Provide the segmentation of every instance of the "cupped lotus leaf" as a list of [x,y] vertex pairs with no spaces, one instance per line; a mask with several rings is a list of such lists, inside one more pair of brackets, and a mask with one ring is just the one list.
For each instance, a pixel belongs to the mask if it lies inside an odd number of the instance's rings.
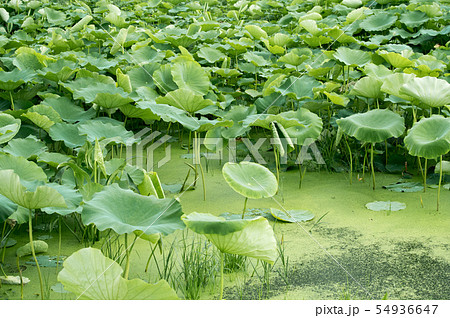
[[369,53],[361,50],[356,50],[345,47],[339,47],[333,55],[333,57],[346,65],[353,66],[357,66],[361,67],[365,65],[371,61],[371,57]]
[[[124,45],[128,35],[128,29],[126,28],[121,28],[118,33],[114,40],[113,39],[113,44],[110,51],[110,54],[114,55],[115,54],[120,50],[122,50],[122,54],[124,51]],[[121,27],[122,27],[122,25],[118,26]]]
[[79,122],[87,120],[94,118],[96,114],[95,109],[91,108],[87,111],[86,111],[81,107],[77,105],[70,99],[66,97],[52,97],[54,96],[45,98],[42,104],[47,105],[51,107],[60,115],[61,119],[67,122],[72,123]]
[[149,64],[140,65],[130,69],[127,73],[130,79],[132,87],[136,90],[141,87],[156,88],[156,79],[154,79],[153,75],[160,67],[160,65],[156,63],[147,63]]
[[168,92],[164,97],[160,97],[156,98],[155,102],[162,104],[167,104],[176,107],[185,111],[192,114],[206,107],[214,104],[210,99],[204,99],[202,95],[196,93],[190,89],[185,88],[181,88],[174,91]]
[[217,127],[230,127],[233,125],[233,121],[229,120],[217,119],[213,119],[211,120],[207,118],[202,116],[199,120],[196,119],[200,127],[196,130],[199,132],[204,132]]
[[268,38],[266,31],[265,31],[260,27],[256,25],[246,25],[245,28],[253,38],[259,40],[262,38]]
[[53,25],[61,25],[65,22],[67,21],[65,13],[57,10],[51,9],[53,8],[46,7],[45,9],[44,7],[45,17],[46,17],[48,22]]
[[17,68],[10,72],[0,71],[0,89],[2,90],[11,91],[23,84],[29,82],[33,80],[35,76],[34,72],[28,69],[20,70]]
[[184,225],[180,218],[183,214],[180,203],[174,199],[159,199],[153,196],[145,196],[137,194],[130,190],[121,189],[117,184],[113,184],[104,188],[101,192],[96,193],[92,199],[83,205],[82,219],[85,224],[95,224],[100,230],[113,229],[117,234],[132,233],[137,230],[149,235],[159,233],[166,235],[171,233],[178,229],[183,229]]
[[369,9],[367,7],[363,7],[361,8],[360,8],[353,10],[347,14],[346,19],[346,24],[350,24],[356,21],[357,20],[363,20],[366,16],[365,11]]
[[[29,222],[29,210],[21,206],[18,206],[16,211],[9,217],[10,220],[14,220],[18,224],[24,224]],[[33,211],[32,213],[32,217],[34,217],[35,213]]]
[[50,127],[49,132],[49,136],[55,141],[63,141],[66,146],[70,148],[75,148],[84,145],[87,139],[86,135],[81,135],[78,130],[78,125],[66,123],[58,123]]
[[285,80],[285,82],[279,87],[275,88],[275,92],[278,92],[289,97],[299,100],[310,99],[314,98],[313,88],[323,87],[321,83],[312,77],[305,75],[298,77],[300,78],[292,76]]
[[162,92],[167,92],[178,89],[179,88],[176,83],[175,83],[171,72],[172,68],[170,64],[164,64],[157,70],[153,72],[153,78],[154,82]]
[[18,132],[21,126],[21,121],[20,119],[16,119],[12,116],[8,114],[2,113],[0,113],[0,144],[6,143],[7,142],[11,140]]
[[123,89],[114,85],[106,84],[104,83],[94,82],[87,87],[75,90],[73,94],[74,99],[82,99],[88,103],[95,103],[101,107],[106,108],[117,108],[133,101]]
[[271,215],[276,219],[286,222],[295,223],[301,222],[308,221],[314,218],[314,214],[311,212],[307,210],[290,210],[284,211],[277,209],[271,208],[270,211],[271,211]]
[[48,183],[47,186],[56,190],[63,196],[66,203],[68,207],[47,207],[40,209],[49,215],[55,213],[63,216],[70,214],[74,212],[81,213],[82,207],[80,204],[83,199],[82,195],[76,190],[69,186],[65,185],[61,185],[53,183]]
[[395,73],[393,74],[388,76],[383,79],[383,83],[381,87],[381,91],[391,95],[393,95],[403,99],[411,101],[413,99],[410,95],[404,94],[401,93],[400,90],[403,85],[412,81],[415,77],[415,76],[411,74],[399,73]]
[[418,7],[415,9],[417,10],[425,13],[431,18],[439,17],[443,15],[443,13],[441,10],[440,6],[437,2],[433,2],[433,4],[425,4]]
[[271,129],[271,123],[276,122],[282,125],[285,129],[294,126],[303,126],[295,116],[290,116],[286,117],[285,115],[293,111],[288,112],[284,112],[279,114],[257,114],[251,115],[244,119],[242,123],[244,127],[254,126],[258,126],[267,129]]
[[315,36],[320,34],[321,32],[317,26],[316,20],[306,19],[299,22],[299,25],[305,29],[306,31]]
[[443,162],[438,162],[435,167],[435,173],[438,174],[440,173],[441,166],[442,164],[442,168],[443,174],[449,174],[450,176],[450,161],[441,161]]
[[280,62],[281,62],[295,66],[297,66],[301,64],[308,59],[308,57],[304,55],[300,57],[300,56],[291,51],[291,52],[288,53],[282,56],[277,60]]
[[419,78],[417,77],[410,81],[406,83],[400,88],[399,92],[403,94],[408,95],[412,97],[419,102],[418,106],[424,108],[435,107],[439,107],[450,104],[450,85],[447,81],[433,77],[425,76],[427,77]]
[[415,28],[420,26],[427,22],[429,19],[428,15],[426,13],[418,11],[410,11],[403,13],[400,17],[400,21],[404,24],[409,28]]
[[93,142],[96,140],[109,139],[117,143],[121,143],[126,145],[130,145],[136,141],[134,134],[130,131],[126,130],[124,126],[120,124],[111,123],[107,122],[102,122],[98,120],[91,120],[79,124],[77,127],[80,135],[86,135],[88,141]]
[[51,126],[62,121],[58,113],[51,107],[43,104],[32,106],[32,107],[28,109],[26,113],[22,115],[22,116],[27,118],[33,122],[37,126],[43,129],[48,132]]
[[424,55],[415,60],[415,63],[416,67],[426,67],[428,72],[437,71],[435,70],[444,72],[446,68],[446,64],[442,62],[442,61],[431,55]]
[[328,31],[328,35],[332,37],[338,42],[342,44],[354,43],[358,42],[357,41],[354,37],[347,34],[344,31],[337,27],[334,28],[329,30]]
[[348,97],[332,92],[331,93],[324,91],[324,93],[332,103],[338,105],[343,106],[345,107],[348,103],[350,100]]
[[47,177],[44,171],[38,165],[31,161],[29,161],[22,157],[17,157],[7,154],[0,153],[0,170],[5,170],[9,169],[14,171],[19,176],[21,180],[30,181],[46,181]]
[[363,3],[362,2],[361,0],[343,0],[341,3],[346,6],[352,8],[357,8],[361,7]]
[[233,126],[224,128],[221,130],[221,134],[225,139],[235,138],[244,135],[250,128],[243,126],[240,122],[249,116],[256,114],[256,107],[238,106],[232,106],[223,116],[224,119],[233,121]]
[[360,27],[366,31],[382,31],[387,29],[393,25],[397,20],[397,16],[396,15],[384,12],[375,14],[365,18],[360,24]]
[[136,50],[131,53],[131,58],[129,61],[140,66],[141,67],[145,65],[145,64],[149,64],[158,65],[163,59],[165,54],[161,52],[159,52],[148,46],[144,46]]
[[3,152],[8,153],[14,156],[18,157],[22,157],[26,159],[30,159],[30,158],[34,159],[42,153],[47,150],[45,143],[39,140],[35,136],[31,135],[26,138],[17,138],[12,140],[3,148]]
[[[31,241],[23,246],[19,247],[16,251],[16,256],[20,258],[21,257],[32,254]],[[36,240],[32,242],[34,247],[35,253],[43,253],[47,252],[48,248],[48,244],[45,242],[41,240]]]
[[399,202],[395,201],[376,201],[365,204],[366,208],[373,211],[397,211],[402,210],[406,208],[406,204],[404,203]]
[[357,81],[355,85],[354,85],[350,94],[361,96],[368,98],[382,98],[383,96],[383,92],[381,91],[381,87],[383,83],[382,81],[374,77],[368,76],[366,76]]
[[174,291],[163,279],[155,284],[149,284],[139,279],[127,280],[121,276],[123,271],[119,264],[108,258],[103,255],[100,250],[92,248],[84,248],[74,253],[64,261],[64,268],[58,275],[58,281],[63,283],[64,289],[74,293],[78,299],[91,300],[170,300],[179,299]]
[[188,62],[182,62],[176,63],[172,66],[171,73],[173,80],[179,88],[189,89],[198,94],[203,95],[207,94],[211,84],[208,76],[204,69],[196,62],[186,61]]
[[93,248],[84,248],[74,253],[64,261],[64,267],[58,275],[58,281],[62,283],[65,289],[75,294],[79,299],[112,300],[123,299],[127,292],[127,286],[126,281],[121,276],[123,271],[119,264],[104,256],[101,251]]
[[217,74],[223,77],[234,77],[242,74],[239,70],[226,68],[220,68],[212,70]]
[[393,74],[395,74],[385,66],[381,64],[380,65],[376,65],[373,63],[369,63],[364,66],[364,73],[369,76],[374,77],[380,80],[384,81],[385,78]]
[[2,223],[7,219],[17,210],[18,206],[12,201],[4,196],[0,194],[0,222],[2,222]]
[[339,127],[348,135],[354,137],[358,140],[363,142],[372,143],[380,142],[392,137],[398,137],[403,134],[405,129],[404,118],[397,114],[389,110],[376,109],[363,113],[355,114],[348,117],[339,119],[336,121]]
[[276,194],[278,188],[277,179],[271,171],[265,167],[256,163],[244,161],[243,162],[237,163],[227,162],[223,167],[222,172],[223,176],[230,187],[238,193],[248,198],[257,199],[271,197]]
[[246,256],[262,260],[273,264],[277,257],[276,242],[273,230],[268,221],[264,217],[259,217],[252,219],[230,220],[209,214],[193,212],[191,214],[183,216],[183,220],[189,229],[199,234],[202,234],[216,246],[221,252]]
[[378,54],[379,55],[389,63],[396,68],[403,68],[414,65],[414,62],[408,59],[408,57],[404,54],[400,54],[395,52],[379,51]]
[[89,24],[89,22],[94,18],[90,15],[86,15],[74,25],[70,28],[70,32],[77,32],[82,30],[85,26]]
[[450,118],[446,118],[440,115],[434,115],[429,118],[423,118],[412,127],[408,132],[404,140],[405,145],[411,155],[422,157],[429,159],[434,159],[449,152],[450,150]]
[[215,63],[222,60],[226,59],[227,57],[226,55],[217,49],[209,47],[202,47],[197,53],[198,56],[206,60],[210,63]]
[[296,145],[309,145],[319,137],[322,131],[323,125],[323,121],[319,116],[305,108],[301,108],[296,111],[290,111],[285,113],[285,117],[290,118],[296,118],[301,125],[297,125],[286,128],[286,132]]
[[38,186],[34,192],[27,191],[26,187],[21,184],[19,176],[12,170],[0,170],[0,179],[2,182],[0,185],[0,193],[18,205],[28,209],[40,209],[46,207],[66,207],[66,204],[62,195],[58,193],[55,189],[45,186]]

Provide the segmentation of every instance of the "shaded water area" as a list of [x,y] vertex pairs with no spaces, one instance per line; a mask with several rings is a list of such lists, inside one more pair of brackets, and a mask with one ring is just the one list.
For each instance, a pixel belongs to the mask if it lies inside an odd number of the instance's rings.
[[[440,211],[436,211],[437,190],[429,188],[426,192],[399,193],[386,190],[381,186],[396,182],[401,176],[390,174],[376,174],[377,190],[372,190],[367,173],[365,182],[354,180],[351,186],[346,173],[307,172],[300,190],[298,184],[298,171],[288,171],[281,174],[279,193],[273,199],[249,200],[247,206],[250,211],[278,208],[311,210],[316,216],[312,221],[297,224],[271,221],[278,240],[282,241],[289,264],[285,273],[279,259],[265,280],[262,264],[248,261],[246,270],[226,274],[224,299],[383,299],[450,299],[450,231],[450,192],[442,189]],[[219,161],[210,161],[206,174],[206,201],[203,200],[202,184],[199,180],[195,189],[179,194],[166,193],[170,196],[179,196],[184,213],[201,212],[219,215],[226,212],[238,214],[242,212],[244,198],[230,189],[223,179]],[[148,242],[138,240],[132,254],[130,278],[138,277],[151,282],[158,281],[155,266],[151,264],[149,272],[145,274],[144,269],[151,250]],[[182,150],[174,150],[171,161],[157,170],[162,183],[176,187],[184,181],[188,168],[182,161],[192,162],[188,159],[181,159]],[[43,273],[48,299],[71,299],[74,295],[57,293],[56,267],[43,267]],[[25,263],[29,259],[25,256],[20,263],[28,267],[22,273],[32,281],[24,289],[24,299],[39,299],[39,286],[35,266]],[[28,239],[26,229],[22,227],[10,236],[18,241],[17,246],[6,249],[6,268],[14,275],[16,248],[26,243]],[[406,204],[406,209],[394,212],[376,212],[366,209],[365,204],[370,201],[400,201]],[[68,256],[85,245],[76,240],[69,231],[63,230],[62,255]],[[0,299],[20,299],[20,287],[3,285],[0,291]],[[218,297],[218,282],[202,289],[200,299],[214,299]],[[58,232],[54,229],[50,234],[48,255],[56,256],[58,252]],[[167,242],[178,242],[181,230],[166,238]],[[34,236],[49,235],[48,231],[36,230]],[[100,249],[101,241],[94,246]]]

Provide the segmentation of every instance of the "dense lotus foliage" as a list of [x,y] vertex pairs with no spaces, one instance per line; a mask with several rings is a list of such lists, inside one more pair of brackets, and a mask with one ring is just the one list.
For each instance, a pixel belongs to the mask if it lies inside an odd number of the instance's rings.
[[[204,145],[211,151],[227,149],[227,140],[261,136],[273,138],[277,177],[270,176],[269,191],[262,196],[243,191],[245,198],[271,197],[277,192],[280,166],[297,166],[296,158],[302,147],[316,142],[328,171],[361,171],[402,172],[406,162],[422,171],[425,180],[428,165],[447,162],[450,145],[450,13],[450,1],[406,0],[381,1],[363,0],[287,0],[231,1],[209,0],[193,1],[167,0],[91,1],[7,0],[0,3],[0,205],[0,222],[29,223],[30,229],[33,214],[52,214],[60,224],[70,216],[81,231],[73,234],[88,245],[99,239],[99,230],[131,235],[161,244],[162,237],[182,228],[202,224],[196,232],[224,243],[229,237],[203,230],[202,220],[227,223],[210,215],[185,217],[177,200],[165,198],[155,167],[144,169],[125,159],[125,150],[141,140],[135,133],[145,127],[179,136],[180,145],[190,149],[191,136],[223,138],[224,143]],[[143,294],[155,299],[154,290],[160,288],[171,298],[177,297],[164,280],[153,287],[141,281],[128,281],[129,254],[124,279],[119,265],[94,250],[82,250],[69,260],[60,276],[62,283],[78,295],[93,277],[83,270],[85,280],[78,285],[72,280],[78,274],[73,268],[86,257],[115,266],[114,287],[105,299],[140,298],[116,287],[139,284]],[[269,243],[264,260],[274,262],[275,238],[268,224],[248,231],[251,238],[265,235]],[[309,220],[314,216],[309,211],[295,210],[293,217],[286,211],[272,210],[277,219],[295,222]],[[253,256],[244,240],[241,252],[239,243],[233,253]],[[95,289],[80,298],[97,298]],[[438,168],[440,190],[444,171]],[[140,215],[144,207],[153,215]],[[299,167],[301,179],[307,169]],[[230,176],[227,182],[237,191]],[[109,283],[106,278],[94,287]],[[166,209],[171,213],[160,219]],[[234,223],[252,223],[246,219]],[[280,163],[280,155],[288,158]]]

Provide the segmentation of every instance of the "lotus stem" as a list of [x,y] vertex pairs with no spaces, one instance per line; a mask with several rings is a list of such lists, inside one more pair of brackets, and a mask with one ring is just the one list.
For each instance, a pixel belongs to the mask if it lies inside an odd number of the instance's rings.
[[62,223],[61,219],[62,217],[60,214],[58,217],[59,230],[58,245],[58,253],[56,263],[56,272],[58,272],[59,262],[60,257],[61,253],[62,239]]
[[244,206],[242,216],[242,218],[243,220],[245,215],[247,203],[248,199],[248,197],[245,197]]
[[443,172],[442,155],[440,157],[440,170],[439,183],[438,187],[437,204],[437,211],[439,211],[440,192],[441,188],[442,178]]
[[375,174],[373,161],[374,149],[374,143],[371,143],[371,164],[372,176],[373,186],[373,190],[375,190]]
[[352,154],[351,149],[348,143],[347,138],[348,137],[344,137],[347,148],[349,152],[349,161],[350,167],[349,176],[350,180],[349,181],[351,186],[352,184],[352,175],[353,169]]
[[198,166],[200,166],[200,172],[202,177],[203,197],[205,202],[206,200],[206,189],[204,171],[201,163],[200,150],[200,143],[198,139],[197,131],[194,131],[194,144],[193,142],[194,148],[194,157],[196,169],[198,169]]
[[220,292],[220,300],[224,299],[223,298],[224,279],[224,253],[220,251],[220,255],[221,269],[221,275]]
[[8,276],[4,271],[3,267],[0,262],[0,270],[4,277]]
[[128,279],[130,264],[130,253],[128,245],[128,235],[129,234],[125,233],[125,242],[126,260],[126,264],[124,274],[123,278]]
[[29,236],[31,248],[32,255],[35,262],[38,273],[40,283],[41,295],[41,299],[44,300],[44,297],[43,282],[40,267],[36,257],[33,241],[32,230],[32,211],[33,210],[29,209]]
[[427,158],[425,158],[425,163],[423,171],[423,188],[424,186],[423,192],[426,192],[427,182]]
[[9,91],[11,103],[12,111],[14,111],[14,101],[13,100],[12,93],[13,92]]
[[[6,239],[6,242],[5,240],[4,245],[2,251],[2,256],[1,261],[0,263],[4,263],[4,260],[6,252],[6,245],[8,241],[8,239]],[[3,227],[2,234],[1,238],[0,243],[3,242],[3,241],[5,237],[6,227],[6,223],[7,223],[5,220]]]

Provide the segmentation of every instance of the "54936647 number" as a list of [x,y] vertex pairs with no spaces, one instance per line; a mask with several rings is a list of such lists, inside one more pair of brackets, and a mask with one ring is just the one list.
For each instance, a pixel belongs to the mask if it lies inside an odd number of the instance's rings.
[[437,312],[438,305],[376,305],[376,314],[384,314],[401,315],[424,314],[428,315],[429,314],[433,315]]

